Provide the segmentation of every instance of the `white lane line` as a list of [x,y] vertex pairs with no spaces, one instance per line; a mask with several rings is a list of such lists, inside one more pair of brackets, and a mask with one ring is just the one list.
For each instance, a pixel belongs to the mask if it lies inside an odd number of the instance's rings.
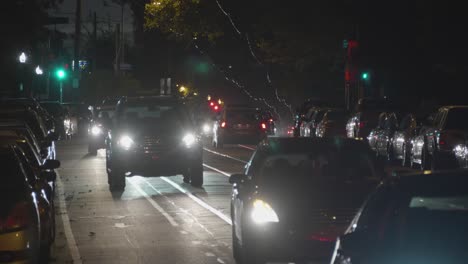
[[207,148],[204,148],[205,151],[227,158],[240,162],[245,164],[248,162],[240,159],[238,159],[236,158],[226,154],[221,153],[211,150]]
[[208,164],[203,163],[203,167],[204,166],[223,175],[229,177],[231,176],[231,174],[220,170],[211,166],[207,165]]
[[249,150],[255,151],[256,149],[257,148],[246,146],[247,145],[238,144],[238,146]]
[[195,196],[191,193],[176,183],[169,179],[165,177],[161,177],[161,179],[162,179],[168,183],[181,192],[185,194],[190,198],[200,205],[220,218],[230,225],[232,225],[232,222],[230,218],[218,210],[209,205],[199,198]]
[[81,257],[71,228],[69,215],[68,215],[66,203],[64,198],[65,196],[65,191],[64,186],[61,180],[59,173],[57,171],[57,179],[56,181],[59,192],[58,199],[59,197],[59,208],[64,229],[64,232],[73,263],[78,264],[82,263]]
[[140,194],[143,195],[148,202],[166,218],[173,227],[177,227],[179,225],[178,224],[162,207],[155,201],[144,191],[135,183],[134,184],[133,179],[127,179]]

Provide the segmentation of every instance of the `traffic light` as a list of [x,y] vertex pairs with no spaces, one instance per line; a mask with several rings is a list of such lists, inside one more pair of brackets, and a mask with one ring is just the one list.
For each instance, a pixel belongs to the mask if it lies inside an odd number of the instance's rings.
[[61,68],[57,69],[55,72],[55,76],[56,74],[57,79],[62,80],[66,78],[66,74],[67,75],[65,70]]
[[365,72],[364,71],[361,75],[361,78],[364,80],[368,80],[370,76],[369,77],[369,73]]

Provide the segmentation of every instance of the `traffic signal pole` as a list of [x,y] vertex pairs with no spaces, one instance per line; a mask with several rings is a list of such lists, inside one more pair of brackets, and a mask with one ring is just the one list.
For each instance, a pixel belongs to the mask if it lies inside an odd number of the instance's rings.
[[63,103],[63,82],[61,79],[59,83],[60,97],[60,103]]

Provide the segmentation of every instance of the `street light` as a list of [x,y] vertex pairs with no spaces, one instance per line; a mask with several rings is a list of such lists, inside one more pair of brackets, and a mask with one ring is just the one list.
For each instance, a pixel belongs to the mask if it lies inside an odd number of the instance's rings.
[[42,67],[41,69],[40,66],[37,66],[35,69],[35,73],[38,75],[42,75],[43,73]]
[[23,64],[27,62],[27,57],[25,53],[23,51],[19,56],[19,62]]

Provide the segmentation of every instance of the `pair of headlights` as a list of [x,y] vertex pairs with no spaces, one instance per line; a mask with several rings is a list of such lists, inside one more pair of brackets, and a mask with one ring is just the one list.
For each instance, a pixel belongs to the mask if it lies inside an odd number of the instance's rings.
[[[127,135],[124,135],[120,137],[118,141],[118,145],[122,148],[126,150],[130,150],[134,145],[135,143],[131,137]],[[197,139],[192,133],[187,133],[181,139],[183,144],[188,148],[192,147],[195,143],[196,143]]]

